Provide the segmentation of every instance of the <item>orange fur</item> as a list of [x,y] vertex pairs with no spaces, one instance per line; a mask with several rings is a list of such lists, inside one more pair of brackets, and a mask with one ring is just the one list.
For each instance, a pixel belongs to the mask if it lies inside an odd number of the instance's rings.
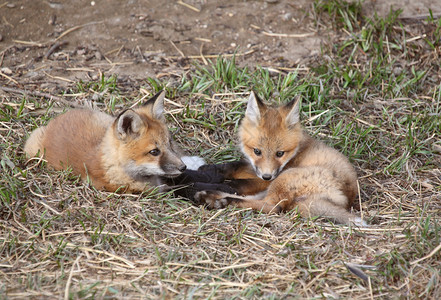
[[[364,225],[363,221],[348,211],[357,193],[357,176],[354,169],[346,157],[336,150],[311,137],[303,131],[299,122],[299,100],[284,106],[276,107],[267,106],[251,93],[245,116],[239,129],[240,147],[249,163],[235,163],[222,165],[219,169],[231,183],[241,196],[232,195],[216,191],[204,191],[196,194],[196,200],[207,203],[210,207],[219,208],[230,204],[239,207],[256,209],[267,213],[297,209],[301,215],[305,217],[324,216],[341,223]],[[249,176],[250,170],[254,170],[253,178]],[[245,173],[247,178],[243,179]]]
[[39,154],[44,156],[49,165],[59,170],[71,167],[74,173],[80,175],[84,179],[89,179],[96,188],[111,191],[115,191],[123,186],[126,191],[141,191],[153,186],[158,186],[162,184],[161,177],[174,177],[180,175],[186,167],[174,149],[171,141],[169,132],[163,118],[163,107],[164,91],[156,95],[139,108],[126,110],[116,118],[98,111],[83,109],[71,110],[55,118],[46,126],[38,128],[32,133],[25,145],[25,151],[29,157]]

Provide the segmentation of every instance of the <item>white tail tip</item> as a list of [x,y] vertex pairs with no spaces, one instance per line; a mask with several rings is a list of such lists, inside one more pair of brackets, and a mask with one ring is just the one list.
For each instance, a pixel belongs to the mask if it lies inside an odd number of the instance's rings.
[[187,167],[187,169],[192,170],[198,170],[199,167],[206,164],[203,158],[196,156],[182,156],[181,159]]
[[351,222],[355,225],[361,227],[368,227],[368,225],[364,220],[359,217],[355,217],[353,221]]

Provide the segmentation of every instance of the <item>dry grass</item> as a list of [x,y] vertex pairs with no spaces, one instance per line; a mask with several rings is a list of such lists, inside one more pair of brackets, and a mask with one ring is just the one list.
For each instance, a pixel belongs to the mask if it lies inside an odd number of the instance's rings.
[[[298,93],[303,96],[303,122],[308,131],[338,148],[351,158],[360,176],[360,213],[371,226],[366,228],[354,228],[332,224],[324,220],[304,220],[294,212],[277,215],[261,214],[247,210],[226,209],[210,211],[169,195],[146,193],[139,195],[121,195],[93,190],[68,172],[55,172],[45,167],[44,161],[34,160],[26,161],[22,151],[24,140],[33,128],[44,123],[63,108],[43,95],[0,94],[1,119],[0,240],[0,297],[9,299],[38,298],[164,298],[215,298],[353,298],[362,299],[385,298],[421,298],[436,299],[441,296],[441,182],[440,129],[441,95],[439,62],[440,44],[433,38],[440,25],[435,22],[402,24],[392,17],[357,28],[354,20],[351,37],[342,32],[334,32],[334,41],[316,61],[311,61],[307,72],[276,75],[265,69],[242,70],[231,60],[220,59],[204,68],[196,66],[173,88],[167,87],[170,126],[177,140],[188,150],[214,162],[238,159],[234,134],[244,109],[243,101],[250,85],[264,97],[273,96],[283,102]],[[102,81],[72,85],[77,105],[96,94],[101,95],[94,105],[106,112],[134,104],[145,95],[143,82],[137,83],[141,91],[123,90],[121,82],[111,77],[103,77]],[[338,17],[338,10],[329,9],[327,15],[316,6],[318,26],[329,25],[326,16]],[[150,78],[148,90],[152,91],[163,87],[170,78],[164,77],[161,82]],[[425,31],[429,42],[415,38],[416,45],[403,43]],[[364,30],[372,36],[372,40],[356,38]],[[346,7],[347,12],[360,19],[359,10]],[[379,42],[388,39],[389,47]]]

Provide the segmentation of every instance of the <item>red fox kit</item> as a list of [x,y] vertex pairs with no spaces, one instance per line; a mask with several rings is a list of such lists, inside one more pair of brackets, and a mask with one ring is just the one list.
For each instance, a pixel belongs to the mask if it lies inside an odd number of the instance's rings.
[[99,111],[84,109],[75,109],[67,112],[50,121],[48,125],[34,130],[25,144],[24,150],[28,156],[43,155],[49,165],[58,170],[70,167],[75,174],[81,175],[83,179],[88,178],[96,188],[114,192],[122,186],[127,191],[143,191],[150,186],[159,186],[164,183],[162,178],[170,178],[178,176],[186,169],[186,165],[176,153],[163,117],[163,105],[165,92],[161,91],[140,107],[135,109],[127,109],[115,118]]
[[347,211],[351,206],[358,191],[357,186],[357,174],[348,159],[336,150],[314,139],[304,132],[299,122],[300,100],[294,101],[286,105],[274,108],[266,105],[251,92],[244,118],[239,129],[240,147],[248,162],[229,163],[212,167],[223,174],[240,196],[217,191],[202,191],[195,194],[195,199],[201,203],[205,203],[212,208],[221,208],[231,204],[237,207],[250,208],[268,213],[272,212],[287,211],[297,208],[300,214],[305,217],[323,216],[345,224],[365,225],[364,221]]

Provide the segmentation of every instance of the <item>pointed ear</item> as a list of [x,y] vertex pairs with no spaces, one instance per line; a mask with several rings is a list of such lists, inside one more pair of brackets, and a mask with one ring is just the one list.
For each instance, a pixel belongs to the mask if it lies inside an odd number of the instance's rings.
[[132,110],[126,110],[117,117],[116,122],[116,131],[118,139],[125,140],[129,137],[136,137],[139,133],[142,128],[146,126],[142,120],[139,115]]
[[246,119],[247,118],[253,123],[257,125],[259,122],[261,118],[261,111],[264,109],[265,105],[255,94],[253,91],[250,94],[245,114]]
[[156,119],[161,119],[163,118],[164,110],[164,105],[165,91],[161,91],[155,95],[142,105],[143,108],[147,109],[152,117]]
[[296,98],[286,105],[286,109],[288,110],[288,113],[286,117],[286,126],[291,127],[299,123],[300,119],[300,106],[301,98],[302,97],[298,96]]

